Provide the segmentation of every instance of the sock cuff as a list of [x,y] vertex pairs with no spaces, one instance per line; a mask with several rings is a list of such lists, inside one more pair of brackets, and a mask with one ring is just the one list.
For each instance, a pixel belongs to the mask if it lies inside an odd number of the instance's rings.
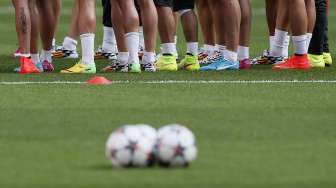
[[67,41],[68,41],[76,45],[77,45],[78,41],[72,38],[67,36],[67,38],[66,36],[64,40]]
[[84,33],[86,34],[82,34],[81,33],[80,38],[95,37],[95,34],[93,33]]
[[275,29],[275,35],[280,34],[284,35],[288,35],[288,32],[283,30],[277,29]]
[[292,36],[293,41],[303,41],[307,39],[307,35],[302,35],[298,36]]
[[140,35],[139,32],[131,32],[127,33],[124,35],[125,37],[134,36],[139,36]]

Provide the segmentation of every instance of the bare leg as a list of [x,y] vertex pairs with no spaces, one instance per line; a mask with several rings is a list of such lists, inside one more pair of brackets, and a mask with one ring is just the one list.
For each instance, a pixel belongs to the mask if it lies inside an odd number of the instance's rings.
[[142,21],[144,29],[145,48],[146,52],[155,52],[156,38],[157,31],[158,25],[158,17],[155,5],[154,5],[153,1],[145,0],[139,0],[139,3],[142,17]]
[[248,47],[250,44],[251,25],[252,18],[252,14],[250,0],[239,0],[241,9],[242,16],[241,19],[240,36],[239,41],[239,45],[242,46]]
[[266,0],[266,11],[267,21],[268,25],[269,33],[270,36],[274,36],[275,29],[276,25],[278,5],[278,0]]
[[31,26],[31,21],[30,17],[29,4],[28,6],[29,1],[27,0],[13,0],[14,8],[15,6],[16,18],[16,27],[18,35],[19,46],[21,53],[25,54],[29,54],[30,52],[30,46]]
[[40,26],[40,33],[42,41],[42,45],[44,50],[48,51],[52,49],[52,43],[55,33],[55,29],[57,24],[56,20],[57,21],[55,14],[54,15],[53,3],[49,3],[51,2],[48,0],[36,0],[37,5],[39,12],[40,18],[40,22],[42,26],[41,28]]
[[161,7],[157,7],[158,15],[159,18],[161,18],[163,19],[159,19],[158,25],[159,27],[159,32],[161,40],[161,43],[174,43],[175,24],[174,15],[172,9],[168,7],[163,7],[159,6]]
[[210,6],[208,2],[208,0],[196,0],[197,4],[199,19],[203,35],[204,43],[204,44],[211,45],[215,46],[215,39],[214,24],[211,14],[212,16],[212,11],[210,10]]
[[[216,7],[215,11],[216,13],[217,21],[215,24],[216,29],[216,33],[218,33],[217,40],[218,44],[222,45],[226,45],[227,49],[233,52],[236,52],[238,47],[239,40],[239,36],[241,17],[241,12],[238,0],[219,0],[217,1],[216,2]],[[226,18],[231,18],[229,19],[224,19]]]
[[29,3],[30,12],[31,22],[31,35],[30,52],[33,54],[38,54],[38,39],[39,35],[38,20],[38,14],[36,10],[36,4],[35,0],[31,0]]
[[116,37],[116,39],[118,47],[118,51],[123,52],[127,52],[128,50],[126,42],[124,37],[125,33],[125,31],[124,27],[119,27],[123,25],[123,20],[121,19],[123,14],[122,13],[119,4],[115,3],[113,3],[112,4],[113,0],[111,0],[112,9],[112,22]]

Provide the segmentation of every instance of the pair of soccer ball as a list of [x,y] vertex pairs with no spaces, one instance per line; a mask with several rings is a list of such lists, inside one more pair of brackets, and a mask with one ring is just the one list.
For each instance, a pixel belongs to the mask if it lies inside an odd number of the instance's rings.
[[140,124],[142,125],[127,125],[118,129],[111,134],[106,144],[106,156],[111,162],[114,167],[147,167],[152,166],[157,162],[161,165],[167,167],[188,166],[190,162],[194,161],[197,156],[197,151],[194,134],[187,128],[183,126],[175,124],[165,126],[157,130],[148,125]]

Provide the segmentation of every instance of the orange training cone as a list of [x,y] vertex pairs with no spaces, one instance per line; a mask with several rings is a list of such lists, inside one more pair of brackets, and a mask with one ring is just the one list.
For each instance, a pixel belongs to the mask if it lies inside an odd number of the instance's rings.
[[104,77],[100,76],[95,76],[93,77],[89,80],[87,82],[88,84],[93,85],[107,85],[112,84],[112,81],[109,80]]

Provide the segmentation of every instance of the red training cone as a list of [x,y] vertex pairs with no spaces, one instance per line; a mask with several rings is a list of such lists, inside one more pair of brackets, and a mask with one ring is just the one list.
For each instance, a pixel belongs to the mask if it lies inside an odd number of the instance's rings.
[[104,77],[100,76],[95,76],[93,77],[89,80],[87,82],[88,84],[93,85],[107,85],[112,84],[112,81],[109,80]]

